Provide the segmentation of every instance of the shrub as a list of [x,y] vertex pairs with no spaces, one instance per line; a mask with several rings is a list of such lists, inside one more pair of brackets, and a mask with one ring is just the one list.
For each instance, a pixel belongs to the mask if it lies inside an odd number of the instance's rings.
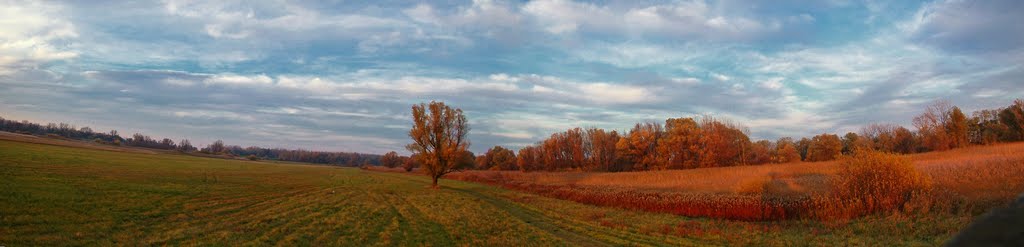
[[830,217],[853,217],[878,212],[900,209],[908,202],[930,191],[931,185],[930,178],[918,171],[907,157],[895,154],[870,151],[863,151],[844,158],[840,161],[841,169],[839,173],[832,181],[832,191],[830,200],[827,204],[832,211],[828,213]]

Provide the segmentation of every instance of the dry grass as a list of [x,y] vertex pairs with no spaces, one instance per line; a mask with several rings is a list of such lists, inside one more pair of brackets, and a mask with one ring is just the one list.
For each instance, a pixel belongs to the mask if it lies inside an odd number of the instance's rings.
[[1005,204],[1024,191],[1024,143],[1014,143],[1001,145],[966,148],[947,152],[923,154],[915,157],[915,164],[926,174],[932,177],[935,187],[949,192],[970,202],[981,210]]
[[540,172],[494,171],[467,171],[451,176],[455,178],[468,175],[489,176],[496,173],[507,179],[522,183],[566,186],[564,185],[603,187],[657,191],[682,192],[695,192],[725,194],[734,193],[738,187],[751,181],[762,181],[769,178],[783,181],[793,186],[795,190],[808,191],[817,191],[823,189],[826,177],[837,172],[839,168],[832,162],[820,162],[818,163],[805,163],[775,164],[759,166],[724,167],[683,170],[649,171],[611,173],[599,172]]
[[[843,168],[838,162],[817,162],[685,170],[608,173],[576,172],[529,172],[469,171],[451,174],[448,178],[489,183],[563,199],[591,204],[704,217],[749,220],[781,219],[799,217],[812,208],[811,198],[830,201],[831,182]],[[933,191],[912,201],[915,207],[937,208],[941,211],[960,211],[972,207],[976,213],[1005,204],[1024,191],[1024,148],[1024,142],[989,146],[979,146],[944,152],[909,155],[914,167],[933,180]]]

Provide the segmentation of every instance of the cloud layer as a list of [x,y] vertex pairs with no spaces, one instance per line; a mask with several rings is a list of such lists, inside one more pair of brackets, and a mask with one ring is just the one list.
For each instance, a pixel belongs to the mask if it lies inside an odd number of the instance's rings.
[[869,122],[907,123],[928,101],[948,99],[968,110],[1001,106],[1024,95],[1024,31],[1017,23],[1024,22],[1024,5],[1016,1],[949,1],[888,3],[869,1],[778,2],[688,1],[657,2],[613,1],[598,3],[563,0],[515,2],[479,0],[470,2],[337,4],[306,1],[166,1],[158,2],[58,2],[14,1],[0,5],[0,41],[0,116],[7,118],[71,122],[99,129],[114,129],[206,143],[218,139],[242,145],[383,153],[406,145],[410,104],[439,99],[465,109],[472,124],[473,151],[480,152],[496,144],[516,148],[540,140],[553,132],[576,126],[624,130],[636,122],[702,114],[724,116],[748,125],[754,138],[771,138],[853,130]]

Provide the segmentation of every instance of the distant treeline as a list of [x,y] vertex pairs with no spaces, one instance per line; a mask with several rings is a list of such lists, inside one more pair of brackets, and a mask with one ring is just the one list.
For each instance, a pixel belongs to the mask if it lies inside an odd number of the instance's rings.
[[96,132],[88,127],[77,128],[73,125],[65,123],[49,123],[45,125],[24,121],[8,120],[0,117],[0,131],[39,136],[59,137],[69,139],[91,141],[102,144],[121,146],[141,147],[154,149],[173,150],[185,153],[196,153],[242,157],[253,159],[275,160],[347,166],[380,165],[380,155],[354,153],[356,152],[328,152],[301,150],[292,150],[279,148],[243,147],[235,145],[226,145],[223,141],[218,140],[202,148],[196,148],[187,138],[176,142],[168,138],[157,139],[152,137],[137,133],[128,138],[121,137],[115,129],[109,132]]
[[957,107],[945,101],[938,101],[928,106],[923,113],[913,118],[914,131],[895,124],[871,124],[862,128],[858,133],[851,132],[841,136],[825,133],[809,138],[796,139],[785,137],[774,141],[768,140],[751,141],[745,128],[736,123],[707,116],[696,118],[675,118],[666,120],[664,124],[655,122],[638,123],[630,130],[623,133],[596,128],[576,128],[553,134],[549,138],[518,150],[518,154],[504,147],[496,146],[476,158],[473,168],[478,169],[531,171],[536,170],[631,171],[697,168],[806,161],[826,161],[864,149],[869,149],[903,154],[945,150],[973,145],[985,145],[1001,142],[1024,141],[1024,100],[1018,99],[1005,108],[979,110],[968,116]]

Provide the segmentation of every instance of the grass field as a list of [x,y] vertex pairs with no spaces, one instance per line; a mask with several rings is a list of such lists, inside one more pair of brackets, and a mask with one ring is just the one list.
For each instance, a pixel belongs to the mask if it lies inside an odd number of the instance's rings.
[[725,245],[830,246],[838,245],[929,246],[941,244],[974,218],[970,215],[889,215],[869,216],[841,222],[824,222],[805,220],[754,222],[699,218],[589,205],[481,184],[443,179],[441,190],[429,189],[429,178],[418,175],[367,171],[349,168],[206,158],[183,155],[105,150],[0,140],[0,229],[0,246],[81,245],[358,245],[400,246],[416,245],[553,246],[572,245],[593,246],[616,245],[659,246]]

